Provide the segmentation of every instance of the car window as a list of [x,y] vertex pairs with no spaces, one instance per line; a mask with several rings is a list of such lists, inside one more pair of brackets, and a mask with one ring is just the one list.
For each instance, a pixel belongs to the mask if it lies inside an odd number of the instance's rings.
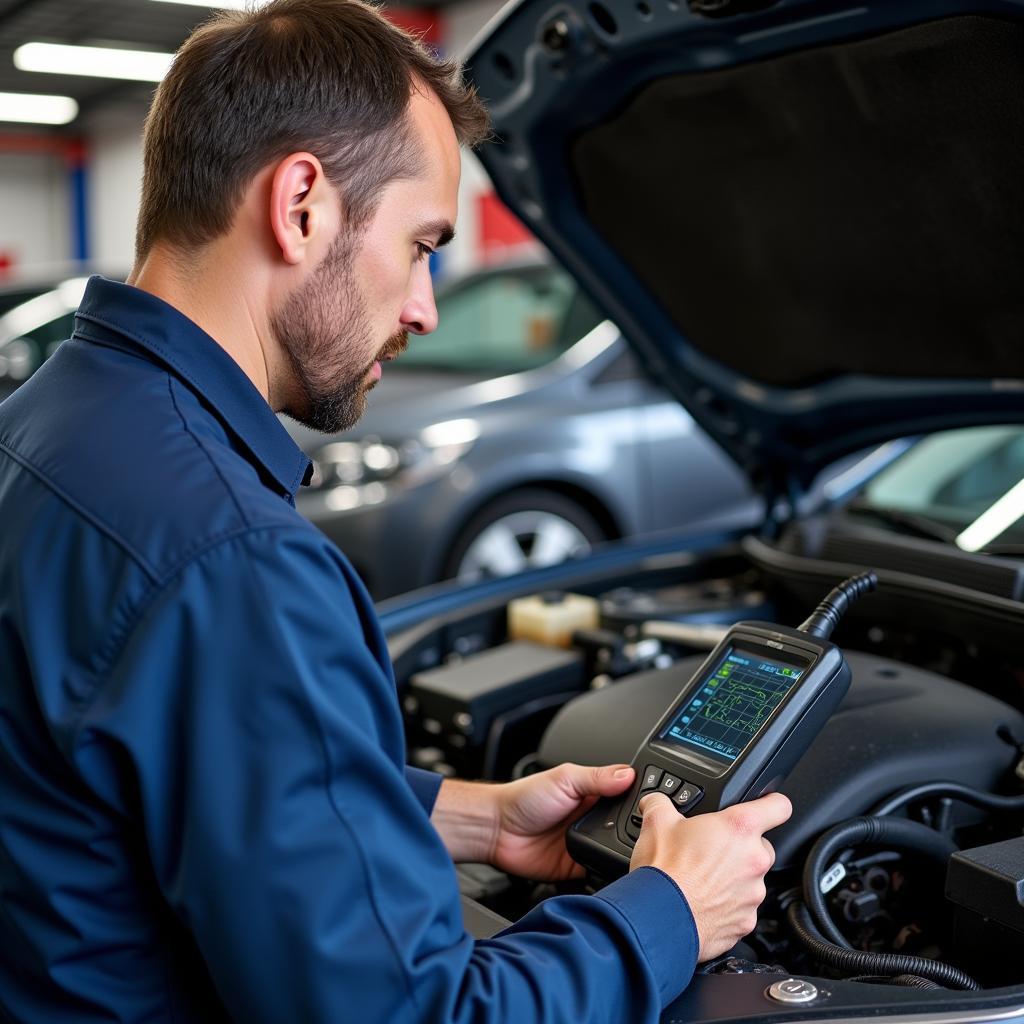
[[899,459],[880,473],[850,509],[856,514],[889,513],[917,517],[920,524],[931,522],[964,550],[997,550],[1002,547],[1024,545],[1024,494],[1016,495],[1024,477],[1024,428],[1013,426],[968,428],[938,433],[921,440]]
[[554,359],[600,322],[602,317],[565,272],[553,267],[532,267],[488,272],[456,284],[437,296],[439,323],[437,331],[415,340],[402,358],[402,367],[420,366],[446,369],[509,373],[538,367]]

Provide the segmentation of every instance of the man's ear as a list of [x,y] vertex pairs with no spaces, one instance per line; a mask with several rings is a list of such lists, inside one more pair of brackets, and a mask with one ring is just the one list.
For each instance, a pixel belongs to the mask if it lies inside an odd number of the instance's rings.
[[285,262],[294,265],[303,261],[324,230],[331,230],[328,204],[337,203],[319,160],[312,154],[301,152],[288,155],[278,164],[272,179],[270,199],[270,223],[274,238]]

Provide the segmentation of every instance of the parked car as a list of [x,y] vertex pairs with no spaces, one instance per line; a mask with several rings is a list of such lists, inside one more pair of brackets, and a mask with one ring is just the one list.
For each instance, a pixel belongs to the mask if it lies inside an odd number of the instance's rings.
[[[443,287],[437,299],[442,326],[433,334],[415,339],[400,360],[389,365],[357,427],[328,439],[285,418],[285,424],[316,465],[313,481],[298,497],[298,508],[349,555],[376,598],[382,599],[453,576],[465,582],[553,564],[585,554],[601,541],[657,531],[712,515],[755,514],[759,504],[742,473],[679,405],[641,369],[616,329],[606,322],[565,271],[549,262],[534,260],[475,271]],[[59,279],[0,316],[0,399],[25,380],[72,331],[74,317],[87,277]]]
[[387,367],[362,420],[351,431],[326,439],[294,424],[289,429],[316,463],[314,481],[297,496],[298,508],[348,554],[375,596],[381,599],[452,576],[466,582],[553,564],[585,554],[601,541],[653,532],[714,514],[730,514],[757,506],[745,477],[675,401],[641,369],[616,328],[602,317],[565,272],[551,263],[532,262],[485,269],[462,278],[438,294],[439,330],[413,339],[405,355]]
[[[834,634],[853,676],[848,695],[781,786],[795,804],[793,819],[770,835],[777,854],[756,928],[731,955],[702,967],[663,1021],[992,1021],[1024,1017],[1024,566],[1019,545],[1024,504],[1024,383],[1019,342],[1024,333],[1024,206],[1017,183],[1023,171],[1024,1],[904,0],[655,3],[521,0],[493,24],[469,57],[475,84],[496,113],[495,136],[479,153],[500,194],[621,327],[638,359],[738,463],[765,500],[757,528],[720,528],[606,546],[586,558],[518,576],[403,596],[380,606],[407,717],[411,761],[470,776],[507,780],[567,759],[596,765],[630,760],[730,626],[752,619],[796,627],[838,581],[870,568],[879,588],[848,608]],[[517,600],[559,614],[572,603],[557,592],[596,598],[600,629],[566,636],[575,676],[549,684],[524,649],[504,645],[522,635]],[[510,920],[520,917],[541,893],[517,880],[464,870],[463,891]],[[808,483],[836,460],[872,444],[881,448],[829,480],[811,502]]]
[[8,285],[0,290],[0,400],[7,396],[32,374],[62,341],[70,336],[73,330],[74,311],[79,305],[88,278],[79,271],[66,276],[56,275]]

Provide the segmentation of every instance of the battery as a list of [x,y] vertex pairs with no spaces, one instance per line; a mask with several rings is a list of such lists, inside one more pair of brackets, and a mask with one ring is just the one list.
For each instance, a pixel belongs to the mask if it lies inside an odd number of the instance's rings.
[[543,697],[583,690],[585,686],[584,659],[580,652],[547,646],[527,641],[514,641],[468,657],[457,662],[415,674],[411,677],[408,692],[416,700],[417,718],[433,732],[462,734],[470,747],[483,744],[496,717]]

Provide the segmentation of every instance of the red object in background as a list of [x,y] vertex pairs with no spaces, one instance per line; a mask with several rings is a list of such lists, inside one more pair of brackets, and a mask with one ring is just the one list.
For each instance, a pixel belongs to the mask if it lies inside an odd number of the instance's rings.
[[381,12],[387,19],[397,26],[419,37],[431,47],[443,48],[443,26],[440,14],[436,11],[429,8],[384,7]]
[[0,280],[2,280],[10,275],[16,262],[13,254],[7,251],[0,250]]
[[78,167],[85,164],[87,157],[86,143],[81,139],[32,134],[0,133],[0,152],[11,153],[48,154],[63,157],[69,167]]
[[522,222],[509,210],[493,192],[485,192],[476,197],[477,209],[478,244],[480,254],[485,262],[493,262],[502,258],[509,250],[537,242],[535,238]]

